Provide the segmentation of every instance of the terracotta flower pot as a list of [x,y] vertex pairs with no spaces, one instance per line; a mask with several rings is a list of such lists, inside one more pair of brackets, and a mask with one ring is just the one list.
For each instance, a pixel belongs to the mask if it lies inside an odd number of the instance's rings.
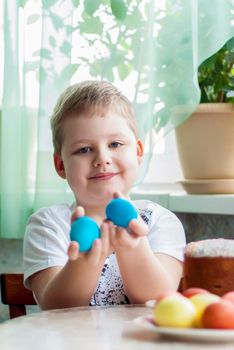
[[[219,184],[224,181],[231,183],[234,189],[234,105],[229,103],[208,103],[206,104],[200,104],[195,112],[182,124],[176,128],[176,138],[179,157],[185,180],[184,183],[188,183],[193,180],[193,183],[202,184],[202,179],[204,183],[209,183],[209,180],[218,180]],[[208,193],[228,193],[229,189],[217,190],[213,187]]]
[[176,128],[176,138],[180,160],[185,179],[234,179],[234,105],[222,103],[200,104],[197,109],[183,124]]

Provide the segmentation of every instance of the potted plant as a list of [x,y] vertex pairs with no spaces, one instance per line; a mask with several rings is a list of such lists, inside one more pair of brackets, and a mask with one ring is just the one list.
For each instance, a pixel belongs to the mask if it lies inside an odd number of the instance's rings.
[[198,69],[198,81],[201,92],[201,96],[200,103],[194,113],[181,125],[176,130],[176,137],[180,161],[185,180],[181,182],[186,191],[190,193],[234,193],[234,36],[217,52],[201,64]]

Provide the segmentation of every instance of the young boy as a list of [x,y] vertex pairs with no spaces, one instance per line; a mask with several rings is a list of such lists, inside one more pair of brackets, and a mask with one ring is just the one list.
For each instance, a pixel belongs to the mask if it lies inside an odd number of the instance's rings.
[[[25,285],[32,290],[39,305],[44,309],[91,305],[109,305],[131,303],[144,303],[167,290],[177,289],[182,273],[183,249],[185,245],[185,235],[181,224],[173,213],[152,202],[139,200],[133,202],[139,213],[138,218],[131,221],[127,230],[116,226],[105,218],[105,207],[113,197],[122,197],[129,199],[129,192],[136,179],[139,166],[143,157],[143,145],[137,134],[137,128],[133,110],[129,101],[110,83],[103,81],[86,81],[67,88],[57,102],[51,121],[54,149],[54,164],[58,175],[67,181],[75,197],[75,202],[72,206],[66,205],[57,205],[40,210],[31,216],[28,222],[24,242],[24,270]],[[94,242],[90,252],[80,253],[78,243],[70,241],[69,234],[71,221],[84,215],[92,217],[100,226],[101,237]]]

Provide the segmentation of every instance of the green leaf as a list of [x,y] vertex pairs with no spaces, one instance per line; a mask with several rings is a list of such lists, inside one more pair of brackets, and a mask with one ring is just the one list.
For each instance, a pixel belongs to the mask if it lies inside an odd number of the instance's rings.
[[58,1],[56,0],[42,0],[43,9],[44,8],[49,9],[51,7]]
[[61,46],[60,49],[61,52],[66,55],[70,55],[70,53],[72,46],[70,42],[66,40],[65,40]]
[[69,64],[68,66],[64,68],[61,74],[61,79],[64,81],[69,81],[72,77],[76,71],[78,67],[78,65],[76,64]]
[[51,60],[53,59],[52,54],[50,50],[45,48],[41,48],[40,51],[40,56],[45,59]]
[[227,50],[234,50],[234,37],[232,37],[226,44],[225,46]]
[[96,76],[100,75],[101,71],[101,62],[100,60],[96,60],[95,62],[91,64],[90,68],[90,72],[93,77],[98,77]]
[[112,0],[110,1],[112,13],[118,20],[123,21],[125,19],[127,10],[126,7],[125,2],[122,0]]
[[233,87],[229,86],[224,86],[223,89],[223,91],[228,92],[234,92]]
[[50,45],[54,48],[56,47],[56,40],[53,36],[49,36],[49,41]]
[[87,14],[91,16],[94,14],[99,7],[101,2],[100,0],[84,0],[84,8]]
[[117,66],[119,77],[121,81],[125,80],[129,74],[130,74],[132,69],[131,70],[131,66],[123,63],[124,64],[118,65],[118,68]]
[[[234,59],[234,50],[233,46],[234,42],[234,38],[232,38],[219,50],[209,58],[202,63],[199,67],[198,72],[198,79],[200,88],[202,92],[201,101],[203,102],[205,93],[207,96],[207,102],[227,102],[227,95],[228,91],[232,91],[233,87],[232,82],[228,79],[232,74],[233,65]],[[204,94],[202,93],[204,89]]]
[[61,17],[58,16],[53,13],[50,13],[50,17],[54,26],[55,29],[57,30],[61,28],[64,28],[64,22]]
[[128,29],[135,29],[135,30],[141,26],[143,21],[142,15],[140,11],[137,9],[135,9],[133,13],[126,15],[126,17],[124,23]]
[[101,35],[103,31],[103,24],[100,20],[99,18],[94,18],[90,19],[86,19],[85,22],[82,22],[78,24],[78,27],[81,33],[92,34],[94,34]]
[[226,57],[225,57],[227,62],[230,63],[232,63],[234,66],[234,49],[232,52],[228,52],[226,55]]
[[52,60],[52,53],[49,49],[43,48],[40,49],[33,52],[32,56],[35,57],[41,56],[43,58],[50,60]]
[[114,76],[112,67],[107,66],[105,69],[104,74],[105,77],[111,82],[115,81],[114,80]]
[[80,3],[80,0],[72,0],[73,5],[74,7],[78,7]]
[[74,30],[73,26],[71,25],[66,25],[65,28],[66,32],[68,35],[72,33]]
[[201,92],[200,103],[205,103],[209,102],[209,100],[205,90],[203,89],[201,89]]
[[110,57],[109,60],[109,61],[112,66],[116,66],[122,63],[125,57],[121,54],[117,52],[112,52]]
[[30,0],[19,0],[19,7],[20,7],[24,8],[25,4]]
[[27,19],[27,23],[28,25],[31,24],[35,23],[40,17],[40,15],[38,14],[34,14],[30,15]]
[[130,50],[131,46],[127,41],[126,39],[129,39],[126,37],[121,37],[119,43],[119,44],[121,47],[123,49],[127,52]]
[[207,68],[208,69],[213,69],[216,58],[213,56],[210,57],[203,62],[199,67],[199,70],[202,70]]

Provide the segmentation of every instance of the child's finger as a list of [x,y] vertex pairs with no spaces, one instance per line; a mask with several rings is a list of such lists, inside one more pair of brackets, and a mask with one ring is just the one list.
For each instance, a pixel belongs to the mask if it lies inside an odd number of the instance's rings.
[[120,198],[124,199],[124,198],[123,194],[119,191],[117,191],[113,193],[113,198]]
[[77,259],[79,256],[79,245],[76,241],[72,241],[69,245],[67,253],[69,260],[73,261]]
[[126,232],[127,231],[123,228],[119,227],[118,226],[116,234],[118,237],[118,239],[120,246],[127,248],[132,248],[136,246],[139,242],[140,237],[139,236],[133,237],[133,235]]
[[117,242],[116,232],[116,228],[112,222],[111,221],[107,221],[107,223],[109,231],[109,236],[112,247],[113,246],[114,248]]
[[104,254],[108,255],[110,246],[109,232],[109,228],[107,222],[103,222],[101,225],[100,229],[101,231],[102,248],[103,254]]
[[135,219],[131,220],[128,226],[128,229],[130,229],[130,231],[138,236],[143,236],[147,235],[148,231],[148,227],[143,220],[142,220],[140,216],[138,219]]
[[76,207],[72,214],[71,218],[71,222],[72,224],[74,220],[75,221],[78,218],[84,216],[85,214],[84,208],[80,206],[79,206],[77,207]]
[[102,244],[101,239],[96,239],[93,243],[93,245],[90,252],[88,252],[90,261],[92,264],[97,265],[100,260],[101,254]]

